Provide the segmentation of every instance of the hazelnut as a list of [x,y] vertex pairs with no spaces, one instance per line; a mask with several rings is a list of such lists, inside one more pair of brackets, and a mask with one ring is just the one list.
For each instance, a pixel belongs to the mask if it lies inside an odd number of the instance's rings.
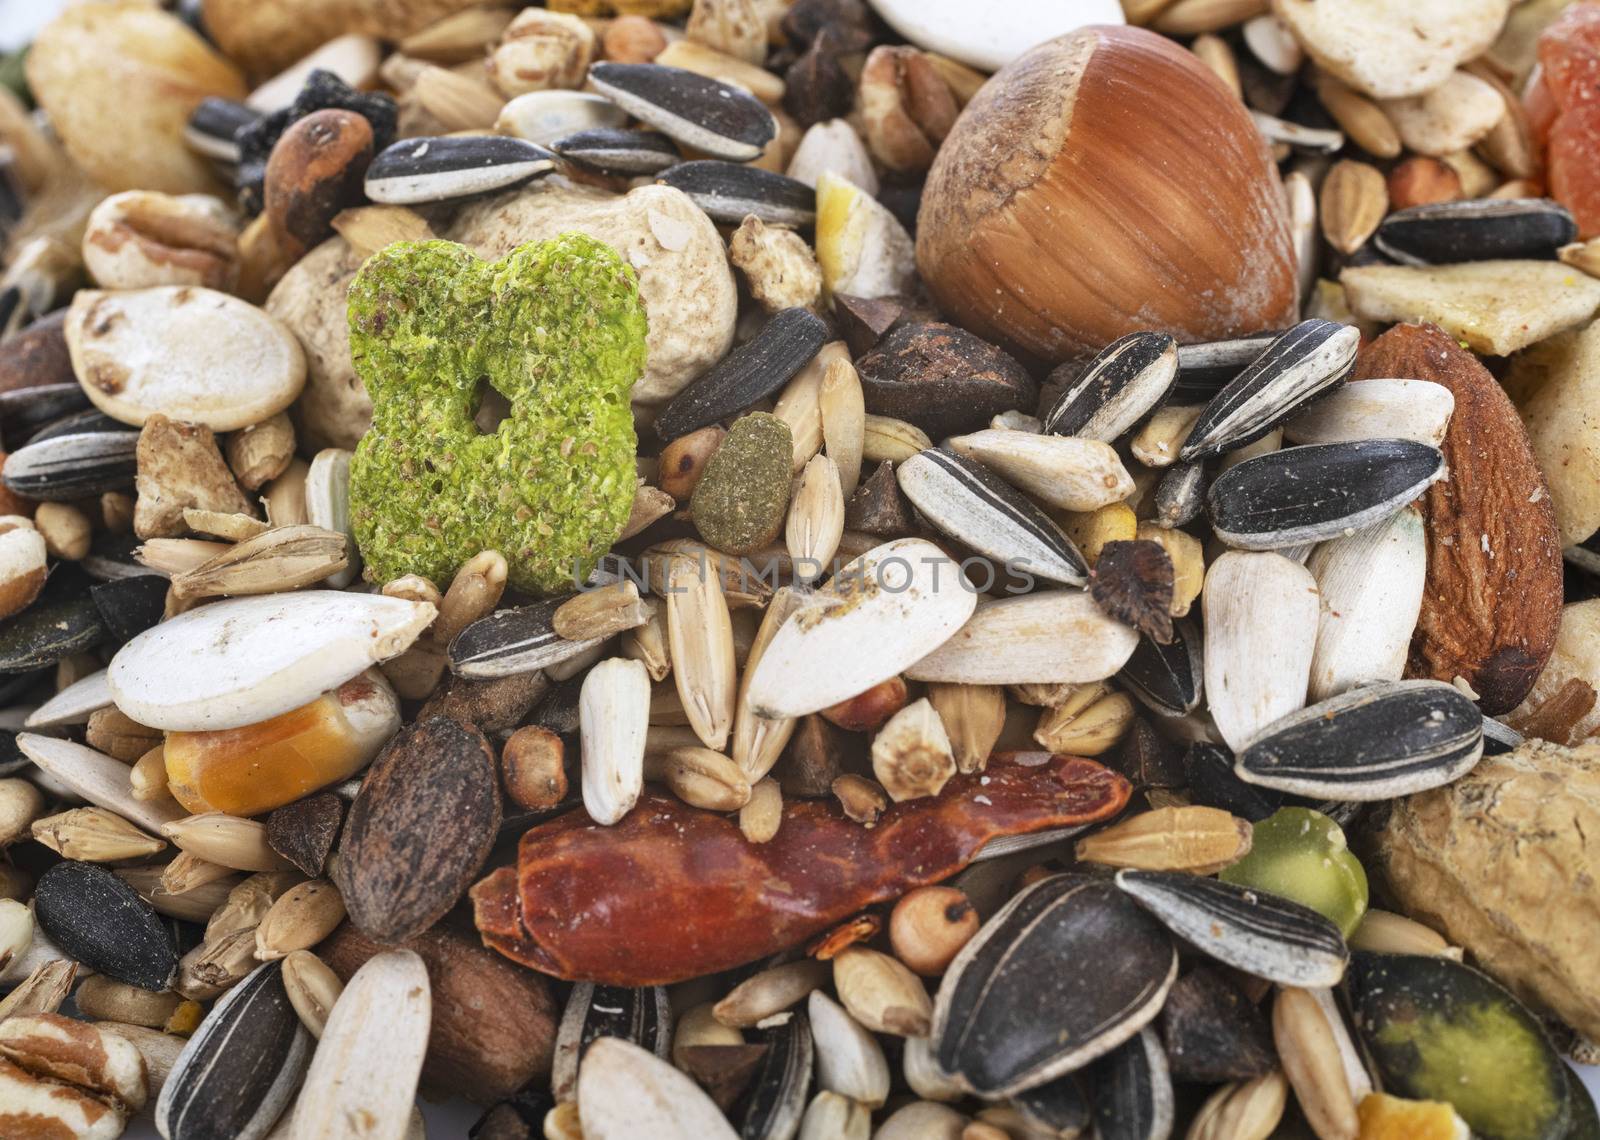
[[930,886],[916,889],[903,896],[893,909],[889,921],[889,939],[896,956],[917,974],[930,977],[942,974],[954,958],[979,929],[981,921],[969,898],[960,889],[944,886]]

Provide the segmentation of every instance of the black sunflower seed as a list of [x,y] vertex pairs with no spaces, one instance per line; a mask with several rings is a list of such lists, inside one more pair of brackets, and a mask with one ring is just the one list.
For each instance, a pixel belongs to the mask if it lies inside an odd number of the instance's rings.
[[1484,716],[1482,725],[1484,741],[1484,756],[1497,755],[1512,751],[1524,742],[1523,734],[1503,723],[1490,717]]
[[[41,385],[0,393],[0,422],[4,427],[5,440],[15,447],[46,426],[91,407],[82,385],[75,383]],[[127,425],[119,425],[119,430],[127,430]]]
[[621,176],[652,175],[679,163],[682,157],[670,137],[659,132],[621,128],[593,128],[567,135],[550,143],[551,149],[565,160],[603,173]]
[[677,164],[661,174],[657,181],[686,193],[712,220],[729,225],[738,225],[746,215],[754,215],[765,223],[796,227],[808,226],[815,222],[815,192],[813,188],[795,179],[758,168],[725,161],[699,160]]
[[67,657],[94,648],[106,639],[107,630],[93,601],[86,591],[76,594],[58,593],[53,597],[50,592],[23,611],[0,623],[0,673],[25,673],[52,666]]
[[1373,683],[1342,693],[1274,722],[1234,760],[1240,779],[1289,793],[1357,802],[1385,800],[1450,783],[1474,767],[1483,754],[1483,716],[1471,700],[1448,683],[1425,680]]
[[1163,1046],[1152,1029],[1145,1027],[1138,1035],[1095,1063],[1092,1072],[1095,1090],[1093,1112],[1097,1140],[1165,1140],[1173,1128],[1176,1110],[1172,1079]]
[[83,434],[97,432],[125,432],[129,426],[95,409],[86,409],[62,417],[43,426],[26,439],[27,444],[37,443],[64,435]]
[[1179,459],[1189,463],[1211,458],[1259,439],[1303,406],[1340,383],[1351,370],[1360,339],[1359,329],[1315,318],[1303,322],[1272,341],[1268,348],[1214,396],[1206,405],[1179,452]]
[[1278,1063],[1272,1032],[1262,1011],[1230,980],[1220,972],[1202,965],[1190,970],[1173,985],[1159,1019],[1171,1074],[1175,1080],[1214,1083],[1249,1080],[1270,1072]]
[[938,992],[931,1036],[938,1065],[982,1098],[1010,1096],[1075,1071],[1129,1039],[1155,1017],[1177,972],[1176,948],[1162,927],[1106,880],[1074,875],[1048,877],[1017,895],[981,928],[954,961]]
[[159,992],[167,988],[177,975],[178,957],[172,938],[155,910],[118,876],[98,865],[68,860],[53,865],[39,877],[35,895],[35,917],[46,934],[70,957],[99,972],[141,988]]
[[109,642],[120,645],[159,623],[164,615],[167,586],[166,580],[154,574],[143,574],[95,584],[90,587],[90,596],[106,628]]
[[143,541],[133,534],[102,531],[94,536],[89,554],[78,564],[90,577],[103,581],[113,581],[128,577],[149,576],[166,579],[138,561],[137,552]]
[[1183,766],[1184,750],[1180,745],[1156,732],[1143,715],[1135,715],[1132,726],[1119,749],[1102,761],[1123,774],[1139,789],[1154,788],[1183,788],[1186,782]]
[[1254,823],[1266,819],[1283,806],[1284,797],[1275,791],[1245,783],[1235,774],[1232,754],[1224,746],[1201,741],[1192,744],[1183,757],[1186,783],[1192,800],[1197,805],[1217,808]]
[[240,160],[240,147],[235,138],[240,130],[253,124],[262,117],[262,113],[242,103],[217,97],[207,97],[198,104],[186,123],[183,135],[185,143],[196,152],[225,163],[234,164]]
[[260,965],[221,998],[186,1045],[165,1082],[154,1110],[158,1130],[169,1140],[241,1140],[266,1136],[292,1099],[309,1063],[313,1042],[289,1000],[278,960]]
[[566,660],[593,647],[595,641],[569,641],[556,634],[553,624],[554,611],[573,595],[565,595],[527,606],[499,610],[465,627],[451,642],[448,651],[451,670],[461,677],[482,680],[529,672]]
[[808,1020],[803,1013],[795,1012],[786,1022],[754,1033],[756,1042],[767,1048],[746,1094],[738,1124],[741,1140],[787,1140],[795,1135],[806,1107],[813,1067],[813,1042]]
[[1178,374],[1178,347],[1173,337],[1164,333],[1138,332],[1123,336],[1101,351],[1077,379],[1042,416],[1043,428],[1046,433],[1110,442],[1119,438],[1164,401]]
[[11,454],[4,465],[3,482],[15,493],[34,499],[55,501],[77,499],[107,491],[125,490],[132,487],[136,470],[135,452],[140,433],[132,431],[84,433],[60,436],[26,446]]
[[555,170],[557,155],[543,147],[518,137],[482,136],[408,138],[395,143],[377,155],[367,169],[364,186],[367,196],[376,202],[407,205],[434,202],[500,191],[518,186]]
[[1181,402],[1194,403],[1209,400],[1271,346],[1282,333],[1278,331],[1267,331],[1231,340],[1179,345],[1178,350],[1179,373],[1170,398]]
[[679,392],[655,420],[655,430],[663,443],[727,418],[778,390],[818,354],[828,336],[827,324],[808,310],[797,307],[782,310],[771,317],[753,338],[738,347]]
[[1203,694],[1203,670],[1202,641],[1199,628],[1191,619],[1178,619],[1173,623],[1171,641],[1161,645],[1144,635],[1117,677],[1151,710],[1163,716],[1185,716],[1197,707]]
[[1162,526],[1173,530],[1186,526],[1204,512],[1208,482],[1205,467],[1200,464],[1178,463],[1169,468],[1158,482],[1154,498],[1156,521]]
[[1403,209],[1386,216],[1372,238],[1379,251],[1397,262],[1415,266],[1501,259],[1552,259],[1560,247],[1578,239],[1578,226],[1568,209],[1551,199],[1477,199],[1427,204]]
[[1076,1074],[1068,1074],[1039,1086],[1017,1093],[1012,1099],[1013,1104],[1026,1120],[1050,1135],[1067,1136],[1078,1136],[1091,1124],[1091,1108]]
[[592,65],[588,75],[593,88],[643,123],[662,132],[688,148],[717,158],[740,162],[757,158],[777,133],[777,123],[771,112],[745,90],[685,70],[656,64],[627,64],[607,61]]
[[620,1038],[647,1050],[664,1059],[668,1055],[672,1034],[672,1019],[666,990],[662,987],[630,988],[582,982],[575,984],[565,1006],[555,1042],[550,1086],[558,1102],[575,1101],[578,1075],[582,1054],[593,1041],[601,1037]]
[[1088,580],[1088,565],[1060,527],[1034,503],[978,463],[941,448],[929,448],[905,460],[895,472],[901,489],[921,514],[936,528],[986,556],[1038,577],[1072,585],[1084,585]]
[[1246,550],[1277,550],[1327,540],[1382,521],[1421,495],[1428,486],[1445,475],[1444,457],[1438,449],[1410,440],[1378,439],[1291,448],[1245,460],[1218,476],[1207,493],[1208,505],[1216,535],[1230,546]]
[[1216,960],[1244,972],[1283,985],[1320,988],[1334,986],[1343,977],[1349,953],[1338,927],[1319,913],[1289,899],[1215,879],[1170,872],[1122,870],[1115,875],[1116,884],[1170,930]]

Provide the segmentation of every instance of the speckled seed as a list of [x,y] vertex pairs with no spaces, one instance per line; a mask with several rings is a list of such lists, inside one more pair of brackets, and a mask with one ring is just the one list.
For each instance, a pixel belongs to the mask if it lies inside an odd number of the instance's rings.
[[35,914],[41,929],[73,959],[108,976],[148,989],[161,990],[170,985],[177,971],[177,954],[170,935],[153,909],[110,870],[86,863],[67,861],[56,864],[40,876],[35,897]]
[[789,502],[792,439],[788,426],[770,414],[755,413],[738,420],[709,462],[691,500],[691,514],[702,537],[716,549],[732,554],[751,553],[774,540],[783,527]]

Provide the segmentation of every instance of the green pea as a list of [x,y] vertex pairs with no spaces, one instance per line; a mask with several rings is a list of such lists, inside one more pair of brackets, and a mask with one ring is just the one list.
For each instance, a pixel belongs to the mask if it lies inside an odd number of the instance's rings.
[[1245,858],[1225,869],[1220,876],[1223,880],[1286,897],[1314,909],[1338,925],[1347,938],[1355,931],[1368,907],[1368,884],[1364,869],[1348,848],[1344,833],[1336,822],[1315,810],[1301,807],[1286,807],[1254,825],[1251,851]]

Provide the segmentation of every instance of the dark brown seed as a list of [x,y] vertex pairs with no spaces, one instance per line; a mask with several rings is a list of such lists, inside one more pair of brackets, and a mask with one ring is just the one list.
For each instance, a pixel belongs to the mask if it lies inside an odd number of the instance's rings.
[[791,65],[785,75],[784,108],[803,128],[849,114],[854,102],[855,85],[839,60],[839,35],[833,28],[824,26],[818,33],[808,49]]
[[986,428],[993,417],[1008,410],[1032,410],[1038,401],[1038,387],[1026,370],[1004,351],[959,328],[940,322],[904,324],[890,332],[875,349],[863,357],[857,364],[868,412],[898,418],[914,424],[936,439]]
[[76,383],[76,376],[71,363],[64,332],[65,308],[39,318],[0,344],[0,393],[39,386]]
[[1160,644],[1170,644],[1173,634],[1170,611],[1175,577],[1174,565],[1163,545],[1149,540],[1116,540],[1105,544],[1095,565],[1090,588],[1094,600],[1108,615],[1130,626]]
[[1131,729],[1110,766],[1123,773],[1138,788],[1176,788],[1185,786],[1184,752],[1181,746],[1157,733],[1142,715],[1137,715]]
[[851,737],[818,714],[811,714],[801,718],[790,741],[773,772],[785,797],[819,798],[831,795],[832,782],[844,772],[851,753],[863,753],[863,741]]
[[[351,919],[364,934],[383,942],[399,942],[425,932],[455,904],[480,869],[492,846],[502,816],[494,752],[480,731],[448,717],[434,717],[403,728],[373,763],[348,814],[336,876]],[[429,827],[417,827],[417,820],[431,820]]]
[[454,676],[425,703],[418,717],[419,721],[436,716],[452,718],[473,726],[485,733],[507,732],[519,725],[550,687],[542,669],[484,680]]
[[276,143],[267,164],[264,189],[266,214],[276,233],[302,251],[320,242],[330,234],[332,218],[343,208],[363,201],[363,178],[373,155],[374,134],[370,122],[358,113],[330,108],[313,112],[290,125]]
[[308,876],[314,878],[321,876],[338,834],[343,818],[343,803],[336,794],[326,792],[310,796],[272,811],[267,819],[267,842],[272,849]]
[[1248,1080],[1271,1071],[1277,1062],[1271,1029],[1261,1011],[1230,981],[1216,970],[1200,965],[1178,980],[1170,991],[1160,1017],[1160,1026],[1174,1080],[1214,1083]]
[[911,503],[900,489],[892,462],[885,460],[857,488],[846,505],[845,529],[886,537],[898,537],[910,534],[917,528]]
[[760,1067],[768,1051],[768,1046],[760,1044],[724,1045],[689,1045],[680,1050],[682,1069],[702,1087],[726,1114],[744,1093]]
[[893,297],[867,298],[844,294],[835,294],[833,300],[835,321],[853,356],[859,357],[868,353],[905,313],[905,304]]
[[788,42],[800,46],[808,45],[826,28],[838,38],[837,50],[842,53],[862,52],[873,43],[872,21],[863,0],[796,0],[783,15],[780,28]]

